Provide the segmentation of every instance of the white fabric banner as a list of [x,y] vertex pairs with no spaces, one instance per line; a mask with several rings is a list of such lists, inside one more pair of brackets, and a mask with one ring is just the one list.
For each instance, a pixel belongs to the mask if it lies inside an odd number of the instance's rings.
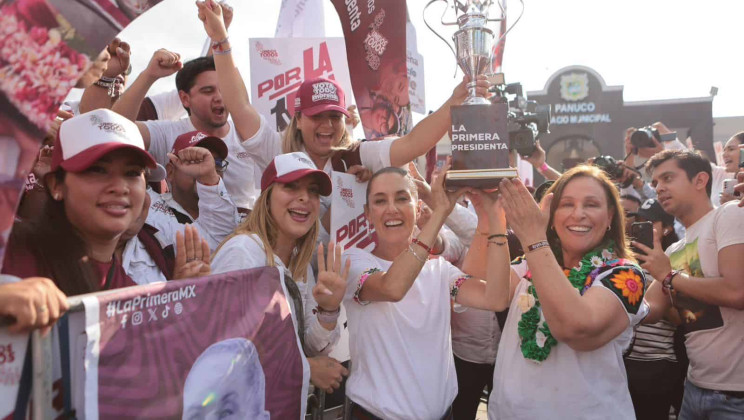
[[29,337],[29,333],[19,334],[12,334],[5,328],[0,329],[0,418],[10,418],[14,411],[21,378],[24,361]]
[[407,68],[409,81],[409,98],[411,106],[411,111],[426,115],[427,113],[425,103],[425,90],[424,67],[423,56],[418,53],[416,33],[414,26],[409,19],[406,25]]
[[288,126],[294,111],[294,104],[296,91],[304,80],[319,77],[337,80],[346,94],[347,106],[354,102],[347,63],[345,44],[343,38],[251,38],[250,44],[251,102],[258,112],[266,117],[270,125],[281,132]]
[[[370,251],[374,249],[376,242],[376,236],[373,229],[369,224],[364,214],[364,208],[367,183],[357,182],[354,175],[334,171],[331,176],[334,187],[332,192],[331,233],[331,240],[344,246],[344,249],[356,247]],[[348,329],[345,325],[347,320],[345,310],[342,304],[338,322],[342,327],[339,342],[329,356],[343,362],[350,359],[349,348],[349,336]]]
[[274,38],[313,37],[321,38],[325,36],[324,11],[322,0],[282,0]]

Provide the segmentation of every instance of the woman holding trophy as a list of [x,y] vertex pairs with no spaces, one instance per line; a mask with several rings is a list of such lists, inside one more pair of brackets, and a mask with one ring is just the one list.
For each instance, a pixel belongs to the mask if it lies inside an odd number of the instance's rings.
[[643,301],[645,276],[633,259],[624,231],[624,217],[616,189],[604,173],[596,167],[578,166],[559,177],[539,206],[519,179],[504,181],[499,186],[508,223],[520,240],[527,254],[512,263],[509,298],[510,308],[497,355],[491,396],[488,409],[489,419],[601,418],[633,419],[634,411],[628,389],[622,354],[632,338],[633,327],[641,321],[649,309]]

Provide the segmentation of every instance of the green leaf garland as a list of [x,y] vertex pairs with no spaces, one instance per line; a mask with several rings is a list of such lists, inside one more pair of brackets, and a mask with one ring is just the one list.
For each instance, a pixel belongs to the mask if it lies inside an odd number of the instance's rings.
[[[535,298],[535,304],[530,309],[523,313],[517,327],[521,343],[520,347],[522,353],[525,358],[539,363],[547,359],[551,350],[558,342],[551,333],[546,321],[541,322],[541,312],[539,299],[533,284],[531,274],[529,270],[525,277],[530,283],[527,292]],[[609,260],[614,259],[614,242],[610,240],[584,255],[578,266],[571,269],[566,273],[571,285],[582,294],[591,286],[591,281],[586,280],[592,270],[602,266]],[[539,333],[546,338],[541,346],[537,340]]]

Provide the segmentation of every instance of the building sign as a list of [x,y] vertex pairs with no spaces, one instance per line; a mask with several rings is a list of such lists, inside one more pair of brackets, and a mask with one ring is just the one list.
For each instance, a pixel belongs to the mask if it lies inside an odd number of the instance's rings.
[[548,164],[560,170],[565,170],[597,154],[610,155],[620,160],[625,156],[624,141],[625,130],[630,127],[643,127],[658,121],[677,131],[682,141],[690,135],[696,149],[704,151],[710,156],[714,156],[711,140],[713,134],[712,97],[668,99],[632,102],[626,102],[623,97],[623,86],[608,86],[600,74],[593,69],[583,66],[569,66],[554,73],[547,81],[542,91],[527,91],[528,98],[542,104],[550,104],[552,109],[550,132],[541,136],[541,144],[546,151]]
[[605,112],[599,112],[597,103],[594,101],[583,101],[589,97],[590,91],[589,76],[587,72],[571,72],[560,76],[560,98],[567,102],[559,102],[552,104],[551,126],[562,125],[606,123],[611,123],[612,119],[609,113]]

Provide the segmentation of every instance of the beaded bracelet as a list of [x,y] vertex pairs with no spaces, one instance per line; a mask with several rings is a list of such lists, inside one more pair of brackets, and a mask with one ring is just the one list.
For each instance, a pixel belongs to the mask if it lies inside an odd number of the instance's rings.
[[507,234],[495,234],[488,236],[488,238],[486,238],[490,241],[491,240],[499,237],[508,238]]
[[423,264],[425,264],[427,259],[419,257],[413,249],[411,245],[408,246],[407,252],[411,253],[416,259],[417,260]]
[[430,247],[421,241],[420,241],[416,238],[412,238],[411,241],[412,244],[415,244],[419,246],[424,249],[427,253],[431,255],[432,254],[432,250],[431,247]]

